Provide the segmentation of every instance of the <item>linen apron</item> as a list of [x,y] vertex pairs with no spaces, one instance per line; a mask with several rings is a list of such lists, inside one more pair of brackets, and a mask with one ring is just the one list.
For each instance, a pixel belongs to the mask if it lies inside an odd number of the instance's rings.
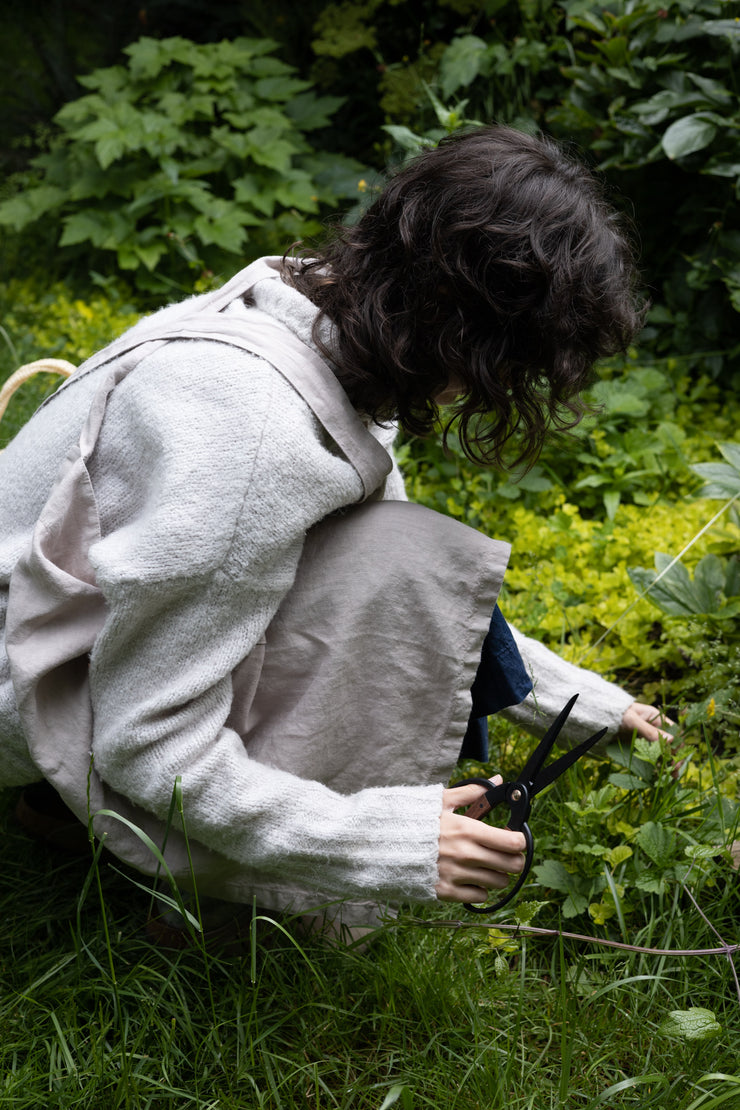
[[[390,457],[361,421],[328,365],[280,323],[260,317],[248,328],[222,311],[267,276],[279,280],[277,260],[262,260],[248,267],[218,291],[147,318],[85,364],[61,388],[96,370],[103,376],[78,442],[72,446],[35,528],[30,552],[17,564],[10,581],[6,643],[19,710],[33,761],[79,819],[88,822],[116,856],[149,875],[161,872],[147,837],[159,847],[176,882],[208,895],[277,909],[308,910],[333,896],[272,882],[266,890],[248,867],[188,839],[178,817],[158,818],[107,786],[96,773],[93,750],[93,716],[88,683],[88,657],[107,613],[87,555],[101,531],[87,464],[95,448],[111,390],[149,354],[169,340],[188,338],[226,342],[265,359],[292,384],[362,479],[363,503],[326,518],[308,533],[295,582],[261,641],[233,672],[233,705],[227,724],[243,738],[245,756],[349,795],[367,786],[420,785],[449,780],[470,718],[470,693],[511,546],[416,504],[377,500],[391,465]],[[343,918],[349,925],[371,919],[367,903],[344,906]]]

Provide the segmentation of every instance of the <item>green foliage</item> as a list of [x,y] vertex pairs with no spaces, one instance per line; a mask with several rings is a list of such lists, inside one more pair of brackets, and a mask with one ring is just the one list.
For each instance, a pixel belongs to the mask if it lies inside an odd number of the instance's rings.
[[693,1007],[687,1010],[677,1011],[671,1011],[661,1023],[657,1032],[662,1035],[686,1041],[703,1041],[711,1039],[719,1035],[722,1031],[722,1027],[717,1021],[713,1011],[700,1007]]
[[[642,366],[633,355],[626,363],[612,365],[590,399],[602,406],[569,436],[547,446],[537,466],[521,479],[476,468],[442,449],[438,441],[408,441],[401,450],[410,497],[514,544],[501,601],[507,619],[570,659],[620,679],[634,694],[670,705],[688,729],[703,722],[718,741],[733,750],[738,737],[737,634],[737,526],[731,516],[705,530],[715,513],[706,500],[693,497],[704,477],[715,496],[734,489],[730,475],[737,444],[723,445],[728,463],[707,463],[717,434],[736,435],[740,410],[707,376],[691,379],[676,362]],[[706,572],[717,587],[705,606],[697,604],[678,615],[657,612],[648,597],[638,601],[633,585],[634,567],[653,565],[656,547],[675,556],[691,545],[690,567],[703,560],[699,583]],[[722,563],[722,583],[718,581],[717,560]]]
[[697,362],[717,376],[727,367],[736,372],[739,354],[736,311],[740,310],[740,226],[737,202],[740,186],[740,109],[735,71],[740,43],[737,0],[621,0],[598,10],[585,0],[569,0],[557,7],[546,1],[502,0],[491,27],[461,30],[441,54],[437,83],[443,99],[464,95],[476,117],[545,128],[590,153],[615,190],[615,198],[636,215],[647,276],[656,302],[646,335],[660,353],[696,352]]
[[[578,0],[564,4],[572,31],[573,59],[561,72],[571,85],[559,104],[546,114],[555,133],[577,140],[592,150],[603,170],[633,201],[652,280],[659,288],[659,307],[650,322],[660,349],[674,353],[682,348],[706,352],[705,365],[715,373],[738,357],[736,312],[740,309],[740,224],[737,217],[740,182],[740,104],[734,72],[740,47],[739,25],[727,16],[739,12],[738,4],[724,0],[680,0],[664,5],[648,0],[635,4],[622,2],[598,14]],[[673,249],[666,253],[665,242],[672,235]]]
[[[740,443],[725,443],[718,445],[727,462],[699,464],[691,468],[708,481],[699,494],[707,498],[729,498],[729,520],[722,533],[713,537],[712,550],[697,562],[692,575],[684,562],[660,552],[655,555],[655,571],[639,567],[630,568],[629,575],[636,588],[667,616],[666,629],[690,619],[693,636],[684,649],[688,659],[700,669],[705,690],[711,690],[710,698],[700,693],[698,703],[689,715],[691,719],[707,712],[736,726],[740,723],[740,677],[737,666],[740,655],[740,518],[733,504],[740,496]],[[734,740],[728,739],[728,746],[737,746],[736,730]]]
[[[718,757],[707,752],[704,738],[695,732],[695,741],[652,742],[636,737],[632,744],[612,743],[598,759],[582,762],[537,802],[538,835],[533,876],[524,892],[524,904],[514,910],[518,921],[526,924],[536,911],[539,925],[556,910],[566,919],[583,918],[582,931],[596,926],[624,939],[638,930],[641,921],[653,919],[681,899],[686,884],[697,898],[709,898],[731,864],[730,847],[740,830],[740,755]],[[466,773],[490,775],[494,769],[505,776],[516,773],[531,750],[531,739],[512,738],[505,722],[495,721],[492,732],[493,762],[466,767]]]
[[[34,282],[16,280],[0,286],[0,383],[20,366],[46,357],[64,359],[77,365],[137,321],[141,314],[140,310],[129,302],[122,291],[111,285],[84,298],[75,297],[68,287],[60,283],[39,291]],[[12,399],[0,425],[0,447],[4,446],[16,433],[46,396],[60,383],[55,375],[43,373],[25,383]]]
[[143,289],[160,286],[163,271],[171,280],[185,280],[188,271],[222,266],[226,255],[283,250],[287,242],[318,230],[317,215],[346,196],[356,197],[361,167],[350,159],[316,152],[306,134],[328,126],[340,100],[316,95],[292,68],[274,56],[276,42],[245,38],[200,46],[179,37],[159,41],[143,38],[127,49],[128,64],[98,70],[80,80],[89,93],[65,105],[55,118],[59,131],[48,151],[33,160],[36,181],[24,182],[18,193],[0,204],[0,224],[19,230],[39,220],[61,226],[59,246],[89,260],[111,251],[122,269],[131,271]]

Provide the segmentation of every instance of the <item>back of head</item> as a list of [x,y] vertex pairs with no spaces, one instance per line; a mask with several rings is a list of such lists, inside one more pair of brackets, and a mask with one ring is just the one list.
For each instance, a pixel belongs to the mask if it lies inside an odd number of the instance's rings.
[[590,383],[594,361],[626,347],[639,325],[632,252],[626,237],[596,178],[551,141],[494,125],[451,136],[398,171],[355,226],[342,228],[314,262],[304,263],[292,279],[336,325],[332,353],[341,379],[355,405],[379,419],[395,416],[412,432],[425,433],[436,415],[434,396],[450,384],[459,389],[460,438],[472,458],[500,463],[504,449],[515,436],[519,460],[535,458],[548,426],[571,427],[584,411],[577,396]]

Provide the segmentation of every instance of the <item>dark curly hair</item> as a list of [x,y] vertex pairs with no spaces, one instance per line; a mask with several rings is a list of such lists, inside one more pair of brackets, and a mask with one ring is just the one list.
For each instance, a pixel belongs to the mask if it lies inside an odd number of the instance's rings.
[[[427,434],[439,415],[435,398],[449,386],[460,388],[453,410],[464,452],[475,462],[502,465],[535,461],[548,428],[573,428],[587,408],[578,396],[592,380],[594,361],[625,348],[641,324],[632,251],[626,234],[594,176],[551,141],[501,126],[487,126],[446,138],[435,148],[425,151],[394,175],[356,225],[340,227],[313,258],[285,257],[282,275],[320,309],[314,335],[356,408],[379,422],[395,418],[411,434]],[[320,343],[319,330],[326,317],[334,324],[328,346]]]

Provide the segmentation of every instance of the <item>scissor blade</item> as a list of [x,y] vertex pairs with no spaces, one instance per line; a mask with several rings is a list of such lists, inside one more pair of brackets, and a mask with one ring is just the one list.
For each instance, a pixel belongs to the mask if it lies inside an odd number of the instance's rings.
[[538,775],[532,785],[529,795],[533,796],[537,794],[559,777],[583,755],[589,751],[596,743],[606,735],[607,728],[604,728],[590,737],[579,745],[559,758]]
[[519,781],[533,783],[537,780],[542,767],[554,744],[578,697],[578,694],[574,694],[555,720],[551,725],[534,751],[519,777]]

